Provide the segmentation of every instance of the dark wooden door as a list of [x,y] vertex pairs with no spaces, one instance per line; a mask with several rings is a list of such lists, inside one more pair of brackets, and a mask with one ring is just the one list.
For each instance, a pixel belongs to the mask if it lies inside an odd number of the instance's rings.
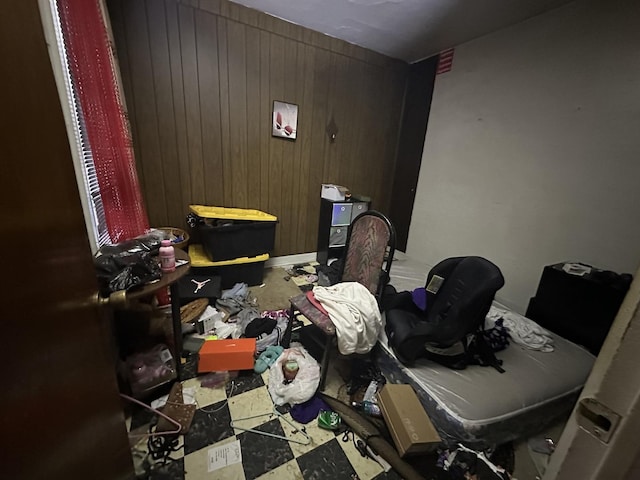
[[434,85],[438,56],[436,56],[411,65],[406,89],[405,100],[394,180],[391,199],[390,219],[394,224],[396,231],[396,248],[401,251],[406,251],[408,236],[421,162]]
[[0,61],[3,66],[0,78],[0,157],[1,161],[0,218],[2,249],[1,382],[0,395],[1,477],[15,479],[116,479],[133,477],[133,470],[110,346],[109,324],[87,300],[97,288],[65,126],[46,46],[36,0],[4,3],[0,8]]

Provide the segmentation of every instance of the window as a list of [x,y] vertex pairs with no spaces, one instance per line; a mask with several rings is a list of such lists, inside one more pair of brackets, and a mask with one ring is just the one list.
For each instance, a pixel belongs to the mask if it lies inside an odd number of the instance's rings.
[[120,242],[144,233],[149,227],[138,181],[128,121],[118,85],[117,65],[111,48],[101,0],[40,0],[40,8],[62,106],[64,112],[89,239],[93,251],[106,244]]
[[51,0],[50,4],[60,62],[62,63],[63,81],[67,96],[71,117],[71,121],[67,128],[71,128],[75,143],[80,164],[79,169],[81,183],[84,188],[84,194],[87,202],[83,202],[83,207],[89,210],[84,218],[89,220],[88,231],[94,252],[103,245],[112,243],[108,231],[102,199],[92,152],[87,136],[86,127],[81,108],[77,99],[77,92],[69,69],[67,53],[60,24],[55,0]]

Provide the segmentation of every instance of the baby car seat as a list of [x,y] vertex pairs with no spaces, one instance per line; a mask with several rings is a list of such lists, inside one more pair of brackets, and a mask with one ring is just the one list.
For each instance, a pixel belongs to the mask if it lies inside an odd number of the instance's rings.
[[390,345],[399,359],[405,363],[410,363],[423,355],[453,368],[465,368],[466,362],[448,364],[444,360],[454,349],[456,358],[463,360],[468,344],[468,335],[474,333],[484,325],[484,320],[496,293],[504,284],[504,279],[499,268],[491,262],[481,257],[470,256],[449,258],[442,261],[430,270],[425,287],[427,298],[425,312],[401,299],[411,299],[410,295],[398,294],[400,301],[390,302],[391,306],[386,312],[386,330]]

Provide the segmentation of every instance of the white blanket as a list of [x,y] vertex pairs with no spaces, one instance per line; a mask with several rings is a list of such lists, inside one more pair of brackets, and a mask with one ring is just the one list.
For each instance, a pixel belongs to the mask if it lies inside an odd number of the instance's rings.
[[360,354],[369,352],[376,342],[382,326],[381,317],[375,297],[362,285],[356,282],[343,282],[329,287],[315,286],[313,292],[315,297],[327,311],[336,328],[336,333],[339,351],[345,355],[356,353]]
[[503,319],[503,324],[514,342],[526,348],[533,350],[538,350],[544,352],[550,352],[554,351],[554,342],[551,333],[532,320],[517,313],[492,306],[486,317],[487,320],[494,322],[501,318]]

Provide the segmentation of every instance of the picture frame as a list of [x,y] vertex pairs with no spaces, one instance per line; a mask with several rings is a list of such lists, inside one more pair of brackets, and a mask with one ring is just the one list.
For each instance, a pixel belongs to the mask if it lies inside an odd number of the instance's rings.
[[272,136],[283,138],[290,140],[295,140],[297,136],[297,127],[298,105],[288,103],[280,101],[274,101],[273,104],[272,129]]

